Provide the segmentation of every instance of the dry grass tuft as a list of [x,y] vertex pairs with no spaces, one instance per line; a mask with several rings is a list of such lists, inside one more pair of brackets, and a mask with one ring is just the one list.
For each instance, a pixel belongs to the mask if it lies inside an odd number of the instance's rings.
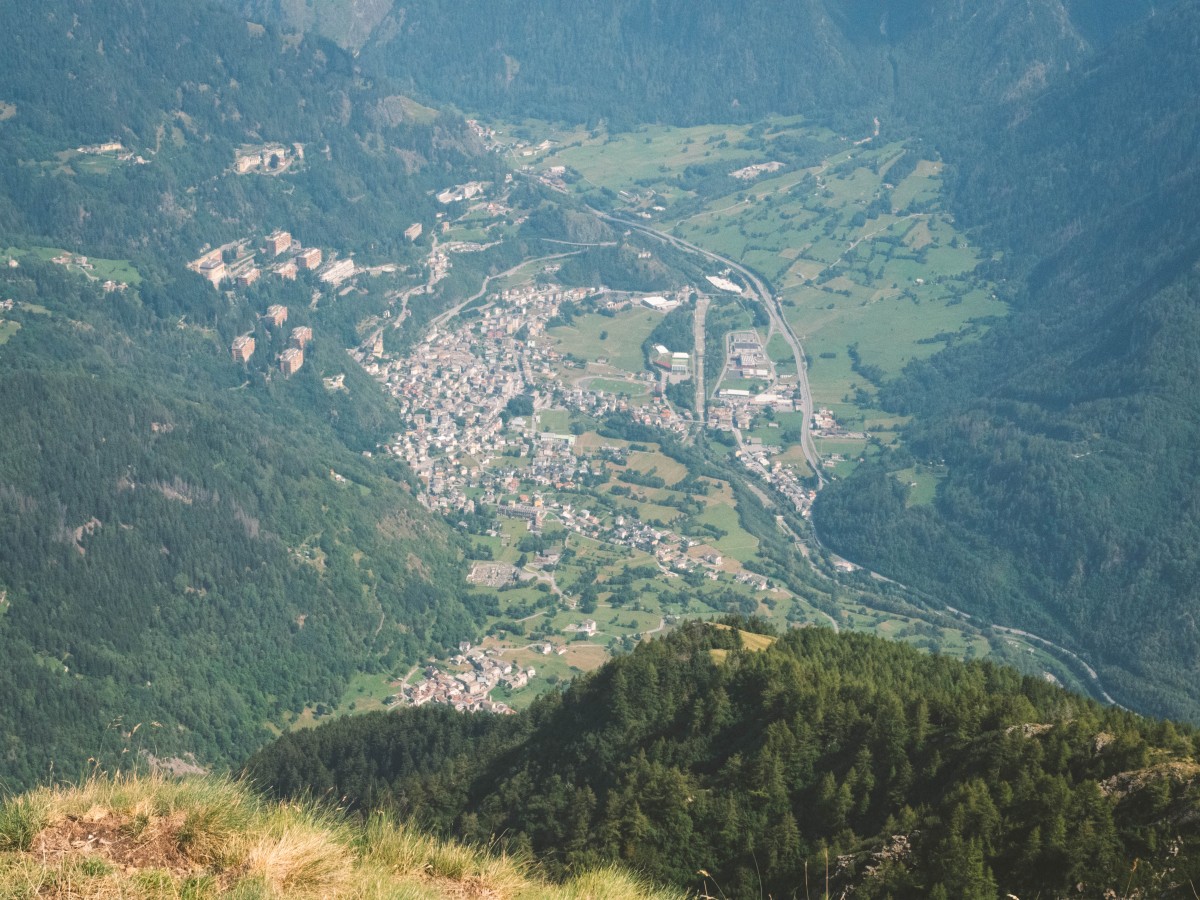
[[562,886],[542,880],[529,860],[440,840],[377,816],[358,827],[313,804],[271,804],[260,800],[243,785],[210,776],[175,781],[162,776],[90,778],[81,785],[43,788],[0,804],[0,898],[18,900],[271,900],[278,898],[346,898],[350,900],[558,900],[678,900],[680,894],[659,892],[626,873],[610,868],[582,875]]
[[678,900],[681,896],[678,892],[658,890],[644,880],[615,867],[607,867],[585,873],[568,882],[557,896],[563,900],[631,900],[638,897],[644,900]]
[[260,878],[274,895],[282,897],[317,897],[336,896],[350,879],[353,860],[350,851],[327,832],[299,826],[288,826],[280,835],[266,835],[260,838],[250,847],[245,864],[251,878]]

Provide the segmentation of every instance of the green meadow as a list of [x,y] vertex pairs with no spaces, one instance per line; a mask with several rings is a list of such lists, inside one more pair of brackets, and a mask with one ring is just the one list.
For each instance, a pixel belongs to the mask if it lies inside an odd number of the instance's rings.
[[643,308],[636,307],[621,311],[612,317],[596,314],[577,315],[571,324],[548,329],[545,334],[554,341],[554,348],[564,354],[571,354],[592,362],[606,358],[609,365],[616,369],[635,374],[645,370],[645,364],[641,345],[662,318],[662,314]]
[[20,323],[13,321],[0,319],[0,345],[4,344],[13,337],[20,328]]
[[[895,377],[910,361],[926,358],[949,344],[977,339],[992,319],[1008,311],[976,269],[984,259],[958,230],[942,203],[942,164],[895,143],[871,141],[862,144],[797,119],[771,119],[753,126],[647,127],[629,134],[541,129],[554,143],[534,159],[537,166],[563,165],[579,174],[574,189],[587,197],[602,188],[618,193],[618,210],[648,218],[650,224],[754,268],[771,281],[810,361],[809,378],[816,406],[832,408],[843,423],[862,429],[890,428],[897,420],[875,407],[875,379]],[[766,345],[782,376],[794,372],[795,361],[781,335]],[[784,168],[743,182],[729,176],[750,164],[780,162]],[[575,339],[590,359],[598,353],[595,336]],[[888,430],[878,436],[890,443],[895,435]],[[723,386],[748,386],[730,378]],[[848,348],[858,353],[858,372]]]
[[[135,285],[140,283],[141,275],[129,260],[117,260],[88,257],[88,263],[92,268],[88,270],[83,270],[73,264],[69,268],[78,271],[85,271],[89,276],[102,280],[112,280]],[[20,260],[22,257],[31,256],[46,262],[64,254],[72,256],[83,255],[77,251],[71,251],[58,248],[36,246],[29,248],[20,248],[10,247],[0,250],[0,257]]]

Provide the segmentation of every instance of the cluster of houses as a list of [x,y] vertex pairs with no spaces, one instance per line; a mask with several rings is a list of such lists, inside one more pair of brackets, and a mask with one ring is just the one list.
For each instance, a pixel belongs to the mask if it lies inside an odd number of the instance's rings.
[[[563,406],[597,418],[616,412],[628,413],[634,421],[668,431],[685,434],[691,425],[658,396],[637,402],[608,392],[579,388],[564,390],[557,376],[564,359],[541,340],[548,321],[559,313],[563,302],[584,300],[589,292],[551,286],[505,289],[477,316],[434,329],[409,353],[392,357],[379,345],[356,353],[361,364],[399,400],[403,430],[391,442],[389,451],[407,461],[425,486],[420,499],[428,507],[445,513],[474,512],[482,505],[506,517],[523,520],[537,532],[551,513],[568,529],[578,534],[655,554],[668,570],[684,572],[700,567],[718,569],[686,553],[695,543],[669,530],[618,516],[612,519],[558,500],[555,496],[605,474],[610,453],[603,449],[579,454],[574,435],[537,431],[537,414],[510,416],[509,401],[521,395],[532,397],[536,408],[549,406],[551,392],[557,392]],[[519,466],[505,461],[520,458]]]
[[812,414],[812,430],[814,435],[829,437],[856,439],[866,439],[867,434],[860,432],[853,432],[849,431],[837,421],[832,411],[826,408],[820,408]]
[[[87,256],[64,252],[52,257],[51,262],[69,269],[80,271],[91,281],[98,281],[98,277],[91,275],[95,267]],[[128,283],[108,279],[101,284],[105,293],[122,292],[128,288]],[[9,259],[9,268],[15,268],[20,264],[14,259]]]
[[764,174],[777,172],[784,167],[784,163],[777,161],[771,161],[767,162],[755,164],[730,172],[730,177],[745,181],[750,181],[755,179]]
[[480,316],[445,329],[434,328],[410,353],[392,358],[377,344],[369,355],[359,351],[360,362],[400,401],[402,430],[390,450],[405,459],[426,483],[429,506],[450,509],[474,509],[465,492],[496,456],[524,452],[536,436],[531,423],[520,416],[510,422],[509,401],[523,394],[537,394],[538,386],[552,380],[562,355],[539,344],[538,338],[564,301],[585,299],[587,290],[552,287],[504,292],[496,303],[484,308]]
[[99,144],[82,146],[75,148],[75,152],[82,155],[90,155],[99,156],[112,155],[120,162],[133,163],[139,165],[145,165],[150,164],[148,160],[130,150],[126,149],[121,142],[105,142]]
[[816,491],[807,486],[801,481],[793,467],[781,463],[773,458],[779,448],[763,445],[758,441],[756,444],[743,447],[736,452],[737,458],[748,471],[759,479],[769,484],[786,497],[803,517],[808,518],[811,514],[811,508],[816,496]]
[[769,407],[776,412],[790,413],[796,410],[796,387],[778,386],[773,390],[756,393],[743,389],[721,389],[714,404],[708,411],[708,427],[718,430],[741,430],[750,428],[754,419]]
[[537,675],[534,668],[522,668],[498,657],[498,651],[473,648],[469,642],[462,642],[459,647],[460,653],[448,660],[455,670],[449,671],[430,665],[425,669],[423,678],[415,684],[406,685],[390,699],[393,705],[419,706],[431,703],[453,706],[457,710],[465,712],[483,711],[510,715],[513,711],[507,704],[490,699],[491,692],[498,688],[505,687],[515,690],[525,687]]
[[667,401],[657,394],[636,401],[604,391],[573,389],[563,394],[564,406],[598,419],[614,413],[626,413],[638,424],[642,424],[676,434],[687,434],[692,420],[689,413],[677,414]]

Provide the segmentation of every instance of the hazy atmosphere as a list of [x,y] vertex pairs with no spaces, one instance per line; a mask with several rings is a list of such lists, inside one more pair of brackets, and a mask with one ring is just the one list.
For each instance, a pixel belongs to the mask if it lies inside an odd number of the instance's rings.
[[0,78],[0,896],[72,898],[841,898],[1194,897],[1200,877],[1200,157],[1200,5],[1152,0],[789,0],[765,4],[708,0],[201,0],[0,0],[8,63]]

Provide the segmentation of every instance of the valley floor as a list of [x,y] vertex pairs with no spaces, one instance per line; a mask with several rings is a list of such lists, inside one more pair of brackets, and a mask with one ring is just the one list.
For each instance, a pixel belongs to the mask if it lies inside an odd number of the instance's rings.
[[[871,632],[965,658],[990,656],[1087,693],[1106,696],[1086,662],[1035,635],[988,626],[824,550],[806,520],[817,490],[895,437],[896,420],[873,408],[873,394],[839,373],[841,354],[802,346],[799,332],[821,349],[825,313],[805,314],[798,298],[869,294],[846,334],[878,334],[883,343],[854,341],[848,348],[849,376],[902,365],[906,357],[887,357],[899,340],[915,354],[936,350],[951,310],[960,333],[977,332],[982,305],[962,303],[988,286],[969,273],[978,260],[937,207],[939,164],[919,160],[897,186],[884,181],[907,151],[865,140],[845,149],[827,134],[831,154],[816,165],[738,170],[745,183],[772,176],[734,227],[770,226],[782,270],[768,269],[785,286],[779,293],[755,270],[765,259],[693,222],[745,205],[738,197],[664,196],[665,189],[634,192],[633,168],[603,169],[632,136],[570,142],[567,135],[556,142],[523,175],[565,192],[564,165],[579,167],[584,185],[613,187],[627,204],[619,215],[597,213],[608,224],[639,236],[639,257],[654,260],[667,245],[695,260],[708,279],[664,294],[560,286],[553,277],[570,258],[611,242],[545,242],[556,250],[487,278],[479,291],[435,319],[422,340],[393,353],[389,332],[402,327],[412,290],[397,298],[398,314],[372,327],[356,358],[402,405],[401,430],[389,449],[418,473],[426,506],[470,531],[476,559],[469,579],[490,610],[486,635],[463,635],[460,653],[405,679],[359,681],[340,709],[433,702],[503,712],[524,707],[540,692],[687,618],[733,611],[764,616],[781,625],[822,625]],[[432,244],[424,293],[493,234],[487,211],[509,206],[510,186],[487,186]],[[846,244],[828,258],[774,210],[778,197],[797,197],[797,211],[839,230]],[[939,474],[919,466],[895,476],[911,483],[911,503],[930,502]],[[676,347],[655,343],[671,310],[687,312],[694,324]],[[882,303],[894,258],[905,269],[911,304]],[[877,202],[882,191],[891,205],[865,226],[847,225],[851,211]],[[651,138],[686,151],[702,134],[666,128]],[[778,552],[772,565],[768,546],[783,539],[796,577],[781,577]],[[679,457],[681,446],[705,461],[707,476],[696,478]],[[959,261],[939,269],[927,255],[942,246]],[[849,291],[823,277],[840,270],[860,285]],[[944,295],[935,308],[920,305],[929,288]],[[807,126],[791,121],[772,124],[781,133]],[[480,134],[503,148],[498,132],[479,127]],[[752,157],[720,153],[729,166]],[[611,429],[614,417],[628,426],[620,436]],[[860,259],[863,245],[883,246]]]

